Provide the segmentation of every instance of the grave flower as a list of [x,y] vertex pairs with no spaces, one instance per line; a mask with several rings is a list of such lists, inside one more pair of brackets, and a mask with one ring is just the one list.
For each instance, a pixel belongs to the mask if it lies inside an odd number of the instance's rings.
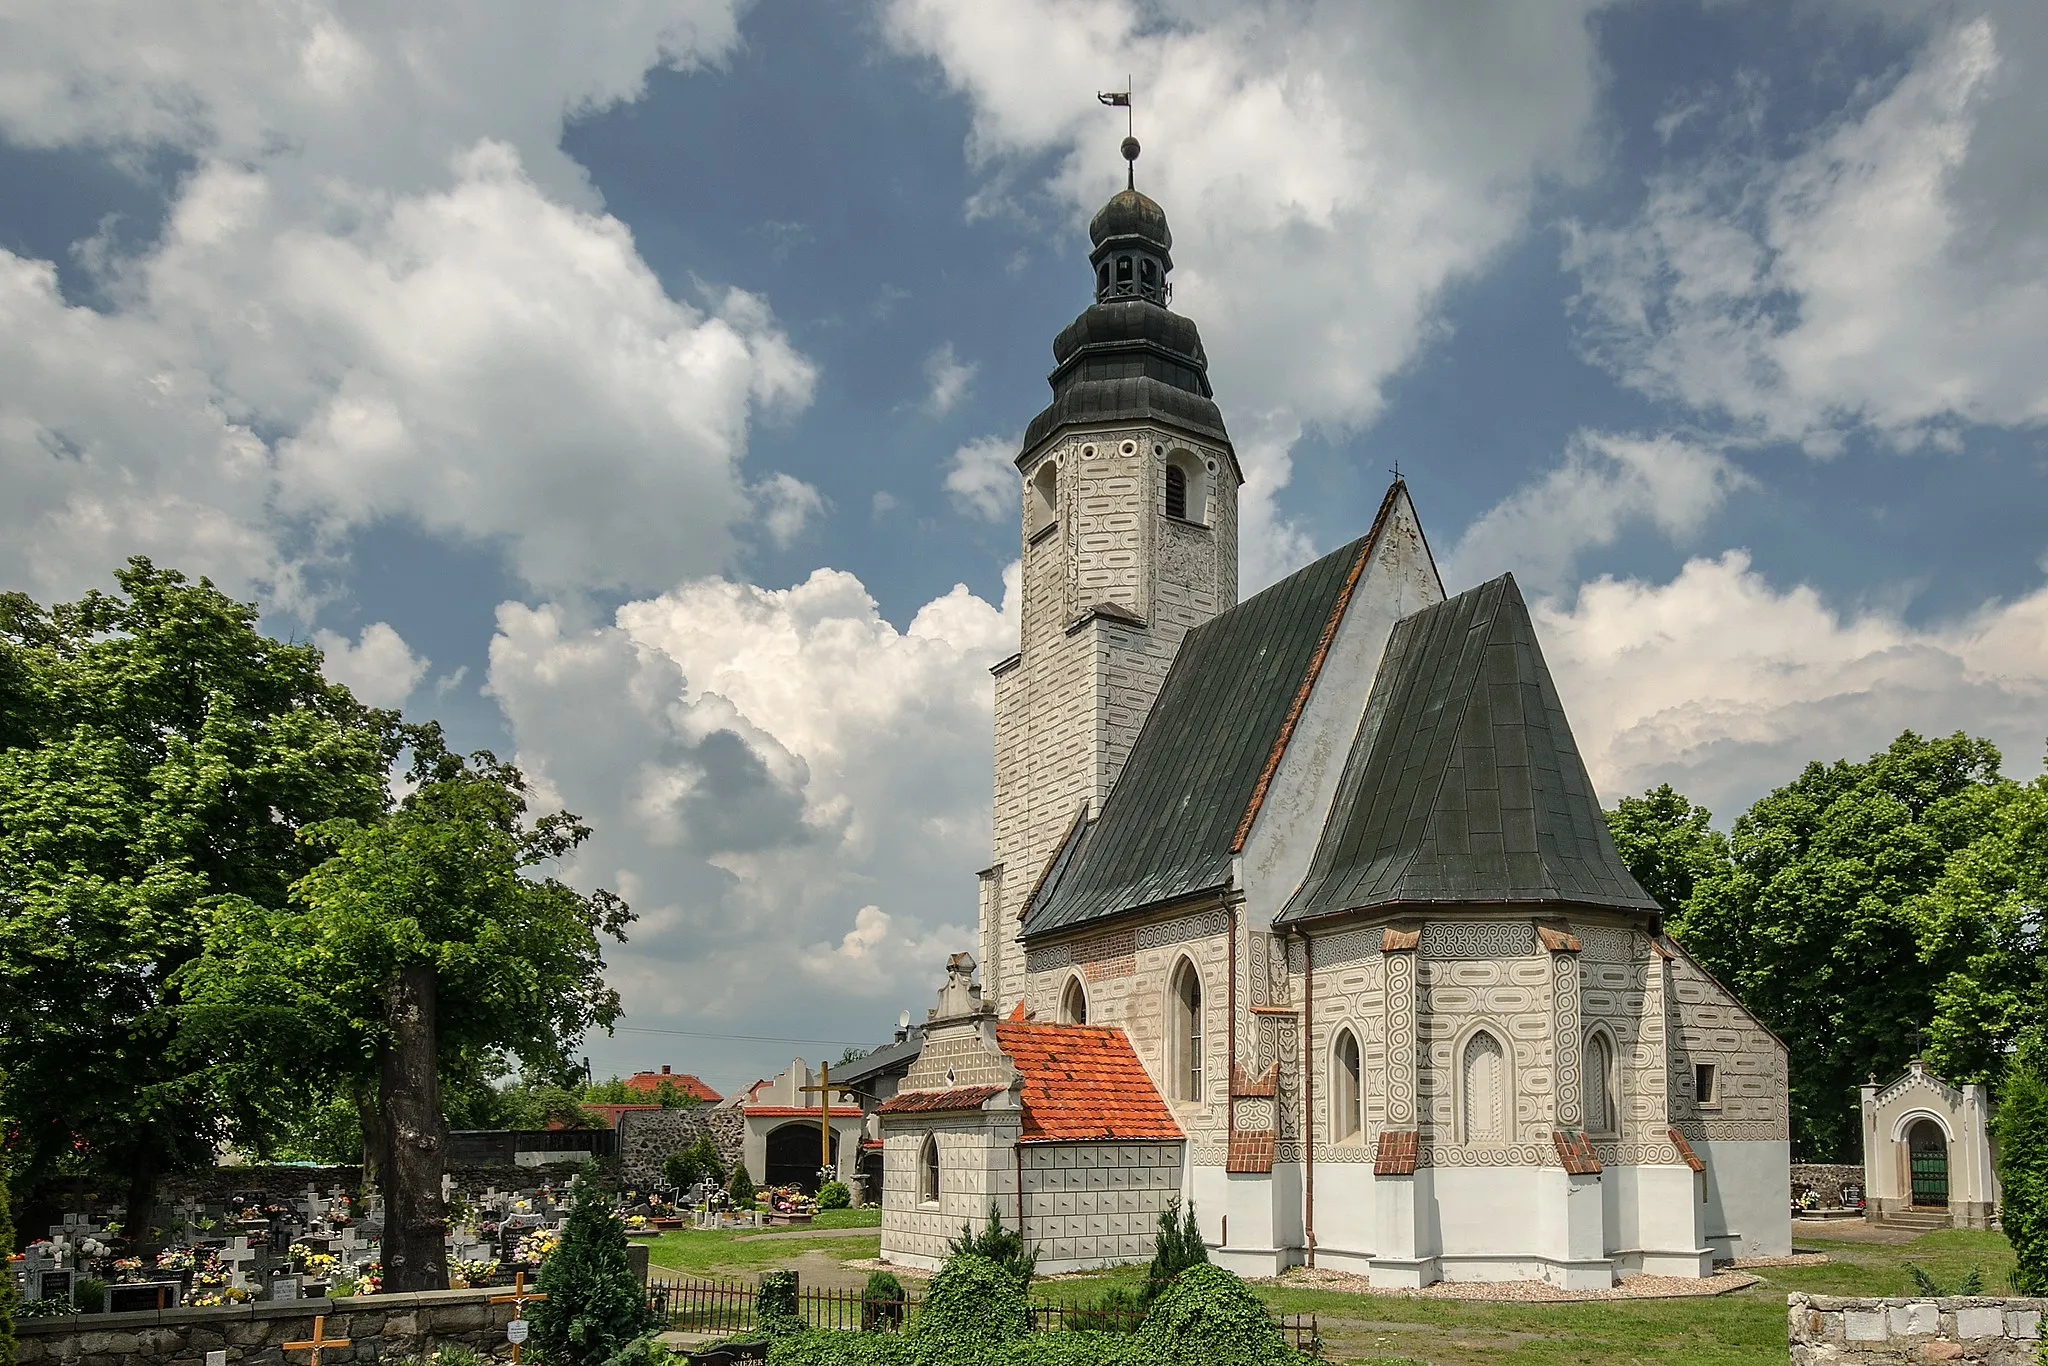
[[144,1263],[141,1257],[128,1257],[115,1260],[112,1264],[112,1269],[120,1281],[128,1282],[139,1281],[144,1278]]
[[191,1270],[196,1267],[196,1258],[190,1249],[167,1249],[157,1254],[155,1260],[156,1269],[160,1271],[180,1271]]
[[538,1265],[556,1250],[559,1244],[559,1233],[552,1229],[537,1229],[521,1238],[515,1250],[515,1261],[523,1264]]

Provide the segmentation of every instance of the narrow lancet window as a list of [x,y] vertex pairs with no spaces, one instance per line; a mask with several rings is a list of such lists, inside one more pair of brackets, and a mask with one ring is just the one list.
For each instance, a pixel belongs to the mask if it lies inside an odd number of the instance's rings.
[[1188,514],[1187,479],[1186,472],[1176,465],[1167,465],[1165,472],[1165,502],[1167,515],[1186,521]]

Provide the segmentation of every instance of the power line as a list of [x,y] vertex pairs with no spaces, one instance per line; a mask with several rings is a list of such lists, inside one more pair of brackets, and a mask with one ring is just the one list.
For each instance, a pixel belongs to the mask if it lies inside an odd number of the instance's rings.
[[795,1038],[771,1036],[761,1036],[628,1026],[614,1026],[615,1032],[634,1032],[708,1039],[797,1044],[820,1044],[830,1046],[863,1046],[859,1041],[840,1039]]

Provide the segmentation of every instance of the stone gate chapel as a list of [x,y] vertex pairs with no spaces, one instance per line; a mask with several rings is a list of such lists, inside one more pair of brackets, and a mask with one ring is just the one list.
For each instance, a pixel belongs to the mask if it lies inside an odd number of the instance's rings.
[[1409,1287],[1446,1279],[1543,1279],[1569,1287],[1605,1287],[1625,1273],[1707,1276],[1715,1259],[1789,1251],[1787,1049],[1663,932],[1658,907],[1619,862],[1517,584],[1507,575],[1447,598],[1406,487],[1397,477],[1362,536],[1241,603],[1236,600],[1239,467],[1212,392],[1196,324],[1169,310],[1172,236],[1160,205],[1131,187],[1113,196],[1090,223],[1095,301],[1054,340],[1053,401],[1029,425],[1018,456],[1024,591],[1020,651],[995,667],[994,863],[981,874],[979,960],[955,954],[912,1070],[878,1113],[885,1150],[883,1257],[927,1267],[993,1204],[1037,1246],[1043,1273],[1149,1258],[1159,1209],[1192,1197],[1214,1260],[1249,1275],[1307,1262]]

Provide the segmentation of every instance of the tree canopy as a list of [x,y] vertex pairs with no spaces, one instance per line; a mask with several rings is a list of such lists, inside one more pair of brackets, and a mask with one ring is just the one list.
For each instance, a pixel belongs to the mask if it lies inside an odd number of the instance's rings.
[[19,593],[0,596],[0,1071],[10,1079],[0,1103],[19,1131],[18,1177],[28,1183],[63,1166],[128,1181],[130,1202],[148,1204],[158,1172],[210,1159],[213,1143],[254,1118],[181,1040],[177,971],[200,953],[217,900],[281,908],[291,885],[324,857],[301,834],[335,818],[374,823],[389,804],[385,777],[407,738],[396,713],[368,708],[322,676],[319,650],[262,635],[256,609],[139,557],[115,574],[117,590],[44,609]]
[[1963,982],[1942,986],[1948,974],[1923,935],[1931,914],[1924,900],[1949,871],[1951,860],[1999,828],[2018,787],[2000,776],[2000,753],[1990,742],[1964,735],[1927,739],[1906,731],[1885,750],[1861,762],[1810,763],[1796,779],[1764,796],[1736,821],[1724,852],[1703,811],[1666,787],[1620,803],[1609,821],[1625,859],[1669,911],[1670,932],[1754,1012],[1797,1048],[1790,1083],[1794,1153],[1810,1160],[1853,1159],[1858,1151],[1856,1087],[1871,1073],[1894,1074],[1921,1046],[1940,991],[1967,999]]

